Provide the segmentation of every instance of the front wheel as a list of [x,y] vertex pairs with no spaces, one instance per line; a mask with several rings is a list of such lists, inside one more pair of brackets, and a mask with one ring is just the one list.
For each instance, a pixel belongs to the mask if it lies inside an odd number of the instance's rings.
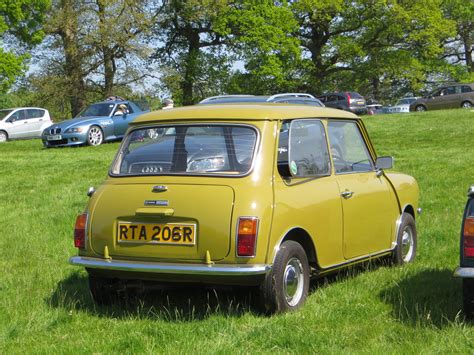
[[474,279],[470,278],[468,279],[463,279],[463,310],[465,315],[467,319],[474,319]]
[[403,213],[401,219],[397,237],[397,244],[393,252],[392,256],[392,260],[394,264],[398,265],[402,265],[411,262],[415,259],[417,247],[417,237],[416,226],[415,221],[412,215],[408,213]]
[[461,107],[465,109],[469,109],[473,107],[473,104],[472,103],[468,101],[464,101],[461,105]]
[[6,142],[8,140],[8,136],[6,132],[4,131],[0,131],[0,143]]
[[286,241],[280,247],[271,270],[260,287],[260,296],[262,305],[265,311],[269,313],[280,313],[297,309],[304,304],[308,294],[309,286],[309,266],[307,256],[302,246],[298,243],[294,241]]
[[421,105],[417,105],[419,106],[416,106],[415,110],[418,112],[423,112],[427,110],[425,106]]
[[91,126],[88,131],[87,136],[87,144],[91,146],[96,146],[100,145],[103,141],[103,132],[101,128],[97,126]]

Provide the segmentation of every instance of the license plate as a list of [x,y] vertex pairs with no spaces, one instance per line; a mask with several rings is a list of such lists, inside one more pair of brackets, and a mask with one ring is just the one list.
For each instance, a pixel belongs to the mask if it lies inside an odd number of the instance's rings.
[[172,223],[161,224],[153,223],[141,223],[119,222],[117,229],[117,239],[118,243],[125,243],[158,244],[187,245],[195,245],[196,241],[196,234],[195,236],[196,225],[183,223],[176,224]]
[[60,135],[50,135],[52,136],[47,136],[47,140],[50,141],[57,140],[61,140],[62,138],[62,136]]

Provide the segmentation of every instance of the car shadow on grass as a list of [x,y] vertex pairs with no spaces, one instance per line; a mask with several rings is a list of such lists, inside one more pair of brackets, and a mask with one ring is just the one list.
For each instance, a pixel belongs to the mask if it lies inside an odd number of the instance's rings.
[[427,269],[412,275],[408,275],[393,286],[382,291],[380,294],[381,299],[392,306],[392,314],[394,318],[404,323],[417,327],[434,327],[441,328],[449,325],[454,322],[463,321],[463,316],[461,311],[462,307],[462,301],[461,280],[454,278],[452,270],[446,269]]
[[185,321],[202,320],[214,315],[220,315],[237,317],[250,313],[258,313],[255,290],[251,288],[238,287],[218,288],[205,287],[201,285],[188,285],[140,290],[129,290],[119,293],[117,300],[110,304],[102,306],[95,304],[90,293],[88,285],[88,277],[79,272],[75,272],[65,279],[59,282],[53,293],[44,301],[53,308],[62,308],[66,310],[84,312],[95,315],[118,318],[158,319],[168,321]]

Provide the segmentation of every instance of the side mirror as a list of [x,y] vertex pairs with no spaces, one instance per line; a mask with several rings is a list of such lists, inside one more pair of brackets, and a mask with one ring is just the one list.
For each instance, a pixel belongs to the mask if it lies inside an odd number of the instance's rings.
[[393,157],[389,156],[382,156],[377,158],[375,162],[375,165],[377,169],[391,169],[393,166]]

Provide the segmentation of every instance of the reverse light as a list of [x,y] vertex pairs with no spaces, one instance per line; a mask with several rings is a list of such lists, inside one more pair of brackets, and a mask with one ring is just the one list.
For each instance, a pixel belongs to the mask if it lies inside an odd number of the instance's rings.
[[237,256],[242,257],[254,257],[256,253],[256,242],[258,231],[258,217],[240,217],[238,221],[237,232]]
[[470,258],[474,258],[474,217],[469,217],[464,220],[463,234],[463,253],[464,257]]
[[85,247],[86,226],[87,224],[88,215],[87,213],[83,213],[76,218],[76,221],[74,231],[74,246],[77,248],[84,249]]

